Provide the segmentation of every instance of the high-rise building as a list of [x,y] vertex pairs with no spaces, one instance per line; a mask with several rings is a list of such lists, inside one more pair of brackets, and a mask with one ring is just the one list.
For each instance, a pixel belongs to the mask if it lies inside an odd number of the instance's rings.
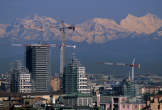
[[64,74],[64,78],[62,79],[64,79],[63,84],[64,82],[64,92],[68,94],[73,93],[78,93],[76,92],[83,93],[90,93],[90,90],[87,85],[87,79],[85,75],[85,67],[81,66],[80,61],[78,59],[77,60],[73,54],[73,56],[70,64],[68,64],[65,68]]
[[26,66],[31,74],[31,77],[34,82],[34,86],[35,92],[48,92],[49,82],[50,78],[49,80],[49,45],[37,44],[32,44],[34,45],[30,45],[26,46]]

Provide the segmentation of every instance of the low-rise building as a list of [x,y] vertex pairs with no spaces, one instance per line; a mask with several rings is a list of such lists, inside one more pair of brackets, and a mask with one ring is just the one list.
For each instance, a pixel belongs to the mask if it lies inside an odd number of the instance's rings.
[[[124,96],[103,96],[97,95],[97,105],[100,106],[101,109],[104,110],[140,110],[146,107],[146,104],[140,100],[135,99],[137,98],[132,98]],[[101,104],[98,104],[99,103]]]
[[162,110],[162,95],[154,95],[156,96],[151,96],[148,98],[146,106],[147,106],[145,110]]
[[72,93],[74,94],[63,95],[65,96],[60,96],[59,101],[60,102],[65,106],[63,107],[72,107],[70,108],[79,107],[91,107],[93,104],[93,97],[91,95],[78,93]]
[[162,91],[162,86],[148,86],[140,88],[140,94],[143,95],[147,93],[150,94],[156,94],[161,91]]

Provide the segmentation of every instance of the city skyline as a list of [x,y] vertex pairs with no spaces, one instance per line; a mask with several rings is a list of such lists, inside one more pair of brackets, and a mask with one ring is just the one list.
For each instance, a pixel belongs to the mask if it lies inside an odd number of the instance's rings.
[[0,64],[0,109],[7,110],[13,109],[50,110],[57,109],[70,110],[156,110],[162,110],[162,73],[161,69],[162,61],[162,8],[162,0],[103,0],[55,0],[1,0],[0,3]]

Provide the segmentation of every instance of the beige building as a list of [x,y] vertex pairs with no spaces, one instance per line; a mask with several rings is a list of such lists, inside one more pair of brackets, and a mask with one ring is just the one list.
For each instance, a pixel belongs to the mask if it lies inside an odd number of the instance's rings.
[[140,94],[143,95],[146,93],[152,94],[156,94],[160,91],[162,91],[162,86],[150,86],[146,87],[140,88]]
[[50,82],[51,88],[52,86],[53,91],[55,91],[55,92],[60,90],[60,78],[58,77],[53,78]]
[[144,110],[162,110],[162,95],[154,95],[156,96],[151,96],[147,101],[147,109]]

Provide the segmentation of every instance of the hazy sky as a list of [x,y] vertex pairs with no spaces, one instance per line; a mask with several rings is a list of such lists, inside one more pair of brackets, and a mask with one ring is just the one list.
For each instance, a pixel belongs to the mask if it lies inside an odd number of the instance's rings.
[[83,21],[91,18],[98,17],[109,18],[114,19],[119,22],[121,19],[125,17],[130,13],[136,16],[142,16],[148,13],[152,13],[162,18],[162,0],[0,0],[0,23],[11,23],[16,18],[21,18],[37,14],[41,16],[47,16],[55,18],[59,20],[64,20],[70,23],[79,23]]

